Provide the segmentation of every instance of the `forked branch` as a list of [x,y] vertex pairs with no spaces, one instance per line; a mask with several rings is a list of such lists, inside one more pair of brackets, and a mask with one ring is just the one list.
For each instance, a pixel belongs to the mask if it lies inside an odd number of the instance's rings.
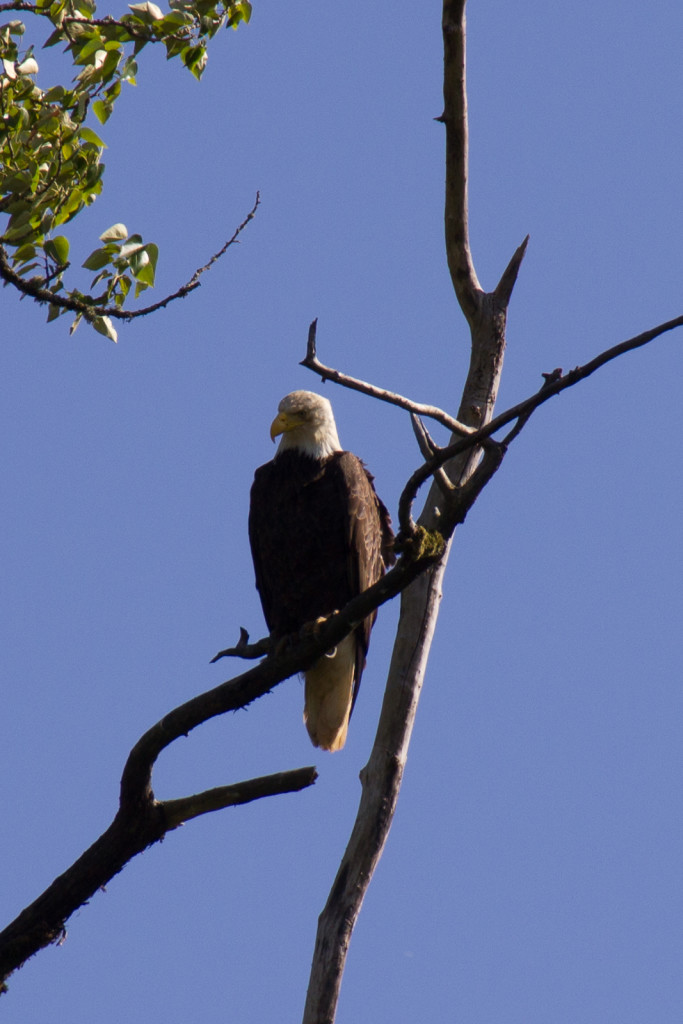
[[187,797],[166,801],[156,801],[152,787],[152,772],[159,754],[173,742],[212,717],[245,707],[271,690],[274,686],[307,667],[342,640],[365,617],[435,563],[444,545],[427,547],[412,544],[388,575],[328,619],[315,633],[307,631],[261,661],[257,666],[172,710],[142,736],[131,750],[122,774],[119,809],[109,828],[77,861],[60,876],[0,934],[0,992],[9,975],[40,949],[59,939],[71,914],[86,902],[134,857],[180,824],[202,814],[266,796],[299,790],[315,782],[316,769],[309,767],[213,789]]
[[[444,516],[444,480],[433,481],[416,529],[429,536],[442,532],[446,545],[438,561],[402,593],[400,618],[378,729],[370,758],[361,775],[362,791],[356,820],[327,902],[320,917],[303,1020],[304,1024],[332,1024],[335,1018],[348,947],[364,896],[382,851],[392,823],[438,611],[441,589],[454,524],[452,516]],[[470,252],[467,199],[467,102],[465,86],[465,0],[444,0],[442,24],[444,41],[444,112],[441,118],[446,127],[446,176],[445,229],[448,263],[456,295],[471,329],[470,364],[457,415],[457,423],[478,429],[490,420],[497,394],[503,360],[507,303],[523,253],[514,260],[500,293],[484,294],[477,279]],[[481,448],[473,444],[443,465],[450,486],[465,488],[481,459]],[[400,525],[410,533],[414,526],[409,508]],[[470,441],[461,430],[452,433],[451,441]],[[422,416],[421,410],[405,406],[411,412]]]

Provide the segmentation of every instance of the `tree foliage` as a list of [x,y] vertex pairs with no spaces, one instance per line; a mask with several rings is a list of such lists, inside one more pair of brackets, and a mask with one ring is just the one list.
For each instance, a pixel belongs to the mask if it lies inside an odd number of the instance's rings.
[[106,145],[99,131],[111,116],[124,84],[136,85],[141,51],[149,44],[162,44],[168,59],[177,59],[199,80],[206,65],[208,41],[223,27],[236,28],[251,17],[249,0],[232,3],[212,0],[170,0],[170,10],[165,13],[153,2],[135,3],[119,18],[99,17],[95,0],[37,0],[36,4],[18,1],[0,4],[0,13],[20,12],[48,22],[52,30],[44,45],[48,47],[63,44],[77,73],[71,82],[41,89],[34,80],[39,69],[33,42],[26,42],[26,23],[15,18],[0,26],[0,119],[0,212],[3,216],[0,238],[0,272],[6,282],[48,305],[48,321],[75,312],[72,331],[83,317],[100,333],[116,341],[111,315],[122,314],[126,301],[154,285],[158,248],[121,224],[113,225],[98,238],[101,243],[81,265],[95,273],[88,294],[66,284],[66,273],[70,266],[70,242],[61,229],[102,193],[105,166],[101,158]]

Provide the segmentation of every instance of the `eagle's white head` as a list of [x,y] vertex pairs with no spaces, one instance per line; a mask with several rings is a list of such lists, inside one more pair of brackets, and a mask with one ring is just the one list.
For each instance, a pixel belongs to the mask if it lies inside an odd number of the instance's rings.
[[289,394],[282,399],[278,407],[278,413],[270,428],[271,438],[274,442],[277,436],[282,435],[276,455],[284,451],[295,449],[317,459],[321,459],[341,449],[331,405],[327,399],[317,394],[302,389]]

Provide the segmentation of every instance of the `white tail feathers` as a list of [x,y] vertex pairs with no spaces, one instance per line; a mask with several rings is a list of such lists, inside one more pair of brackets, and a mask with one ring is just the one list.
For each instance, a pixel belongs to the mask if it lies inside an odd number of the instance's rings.
[[356,639],[352,633],[338,644],[333,655],[324,655],[305,674],[305,696],[304,721],[313,745],[329,751],[342,750],[346,740],[353,695],[356,657]]

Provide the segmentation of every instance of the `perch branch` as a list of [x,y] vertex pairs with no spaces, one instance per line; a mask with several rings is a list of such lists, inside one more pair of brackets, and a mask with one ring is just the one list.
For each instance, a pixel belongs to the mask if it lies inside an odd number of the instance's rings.
[[412,545],[387,575],[329,619],[316,631],[296,636],[253,668],[172,710],[142,736],[131,750],[122,774],[119,809],[111,825],[98,840],[40,896],[0,933],[0,992],[8,976],[37,951],[59,939],[71,914],[86,902],[136,855],[162,838],[168,830],[197,815],[265,795],[296,790],[314,782],[314,769],[304,769],[265,779],[217,789],[174,801],[156,801],[152,788],[152,771],[159,754],[172,742],[213,717],[246,706],[285,679],[306,668],[334,646],[379,605],[385,603],[438,560],[443,546]]

